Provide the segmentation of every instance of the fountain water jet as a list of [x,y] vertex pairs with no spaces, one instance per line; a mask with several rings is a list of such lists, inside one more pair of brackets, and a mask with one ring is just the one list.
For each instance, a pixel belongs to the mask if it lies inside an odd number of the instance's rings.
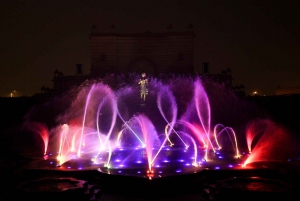
[[[240,168],[248,152],[240,151],[237,135],[233,128],[218,123],[212,127],[212,115],[209,95],[206,92],[204,84],[200,77],[194,78],[177,78],[168,82],[164,82],[155,78],[148,78],[148,92],[147,99],[141,103],[139,88],[138,84],[124,84],[119,89],[114,90],[102,82],[89,82],[79,88],[80,90],[74,95],[68,109],[57,117],[57,127],[52,128],[49,132],[50,144],[56,144],[51,146],[45,146],[48,154],[52,156],[48,160],[53,164],[59,164],[60,169],[97,169],[101,172],[113,174],[128,174],[137,176],[153,178],[169,175],[197,172],[207,168],[213,169],[228,168]],[[249,125],[248,130],[248,146],[256,137]],[[255,158],[254,154],[247,159],[246,165]],[[185,89],[177,89],[178,83],[183,83]],[[253,153],[255,149],[248,150]],[[58,156],[58,162],[54,162]]]

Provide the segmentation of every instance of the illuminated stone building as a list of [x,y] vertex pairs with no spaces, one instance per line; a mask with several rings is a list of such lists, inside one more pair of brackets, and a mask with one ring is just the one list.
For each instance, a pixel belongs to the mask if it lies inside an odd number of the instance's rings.
[[[161,33],[154,33],[147,31],[140,33],[116,33],[114,24],[110,27],[110,32],[104,33],[99,33],[96,27],[92,25],[90,36],[89,35],[91,50],[91,59],[90,74],[86,75],[83,74],[81,64],[76,64],[76,73],[72,76],[66,76],[57,70],[54,71],[54,76],[53,80],[54,86],[54,92],[61,92],[66,90],[72,86],[77,86],[86,80],[94,78],[102,78],[106,76],[114,76],[119,74],[138,73],[146,72],[148,76],[159,76],[165,74],[195,75],[194,66],[194,34],[192,25],[188,25],[186,30],[179,32],[175,32],[171,24],[167,28],[165,32]],[[219,82],[225,83],[230,87],[232,79],[230,69],[219,74],[213,75],[208,73],[208,62],[204,62],[202,75],[213,77]]]
[[96,76],[103,76],[108,73],[123,73],[134,72],[138,73],[147,72],[148,75],[156,76],[162,73],[172,73],[185,74],[194,73],[194,36],[192,24],[188,26],[186,31],[180,32],[173,32],[172,25],[169,25],[166,32],[162,33],[152,33],[149,31],[142,33],[135,33],[123,34],[115,33],[113,25],[110,33],[98,33],[95,27],[92,28],[92,33],[90,34],[91,50],[91,75]]

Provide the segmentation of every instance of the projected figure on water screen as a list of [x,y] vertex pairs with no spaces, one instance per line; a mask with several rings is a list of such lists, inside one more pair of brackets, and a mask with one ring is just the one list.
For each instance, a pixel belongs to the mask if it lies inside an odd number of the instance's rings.
[[142,72],[144,73],[141,74],[142,76],[138,84],[139,84],[141,88],[141,92],[140,93],[141,99],[145,101],[146,97],[147,93],[148,95],[147,83],[148,85],[147,81],[148,82],[146,77],[146,73]]

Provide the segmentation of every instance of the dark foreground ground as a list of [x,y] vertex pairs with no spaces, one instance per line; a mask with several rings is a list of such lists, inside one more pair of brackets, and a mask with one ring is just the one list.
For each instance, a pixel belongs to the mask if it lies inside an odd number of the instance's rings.
[[[254,165],[254,169],[234,170],[205,170],[190,174],[159,178],[150,180],[146,178],[140,178],[128,176],[119,176],[104,174],[96,170],[76,171],[70,171],[48,170],[41,167],[28,168],[28,164],[35,163],[36,157],[30,157],[32,147],[28,147],[25,140],[21,147],[18,138],[24,140],[21,135],[20,128],[24,116],[33,105],[40,103],[44,99],[36,98],[20,98],[10,99],[2,98],[0,105],[1,109],[0,152],[0,172],[2,184],[0,188],[0,200],[50,200],[125,200],[200,200],[263,200],[267,199],[292,200],[298,200],[300,193],[300,166],[298,161],[291,161],[279,163],[262,162]],[[251,97],[250,101],[254,102],[259,107],[271,118],[275,121],[285,126],[293,132],[300,135],[299,120],[299,116],[300,108],[299,104],[300,96],[281,96],[279,97]]]

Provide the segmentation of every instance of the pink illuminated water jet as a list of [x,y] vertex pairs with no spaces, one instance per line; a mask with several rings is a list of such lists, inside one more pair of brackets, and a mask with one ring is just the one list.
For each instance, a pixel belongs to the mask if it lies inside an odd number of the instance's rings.
[[42,139],[44,151],[43,154],[46,155],[48,147],[49,139],[49,132],[47,126],[39,122],[27,122],[28,123],[24,124],[24,127],[22,128],[33,131],[35,133]]
[[282,160],[283,156],[274,156],[274,149],[278,149],[282,146],[289,146],[290,139],[287,138],[287,131],[268,120],[253,121],[248,124],[245,140],[249,149],[240,150],[238,138],[245,133],[236,133],[232,127],[224,125],[220,122],[213,124],[217,112],[212,113],[211,98],[203,81],[200,77],[190,78],[174,78],[168,82],[149,77],[147,87],[148,91],[146,100],[141,100],[137,77],[134,84],[123,83],[120,87],[114,90],[102,81],[92,81],[85,83],[73,94],[68,107],[56,117],[56,126],[48,130],[37,123],[33,123],[31,129],[39,134],[44,143],[45,151],[49,156],[47,160],[63,169],[97,169],[102,172],[112,174],[124,174],[128,172],[135,171],[134,175],[145,175],[149,178],[160,177],[168,172],[175,174],[200,171],[206,168],[216,169],[225,168],[241,168],[241,164],[246,165],[255,161],[274,160]]
[[245,162],[245,166],[250,163],[266,161],[268,162],[272,161],[273,162],[286,161],[297,156],[299,148],[295,136],[291,135],[290,131],[283,127],[268,119],[259,119],[250,121],[247,127],[246,133],[247,141],[248,148],[251,153]]

